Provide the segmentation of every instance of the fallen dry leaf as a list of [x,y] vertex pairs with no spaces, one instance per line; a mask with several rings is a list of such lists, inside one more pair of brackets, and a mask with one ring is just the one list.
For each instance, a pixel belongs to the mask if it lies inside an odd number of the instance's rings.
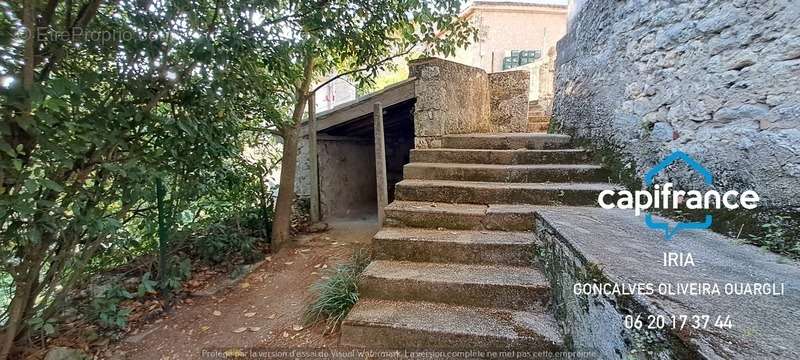
[[240,327],[235,329],[232,331],[235,333],[242,333],[248,329],[247,327]]
[[252,332],[256,332],[261,330],[261,327],[248,327],[248,330]]
[[295,331],[299,331],[303,330],[303,326],[301,325],[293,325],[292,329]]
[[245,317],[249,318],[254,316],[257,314],[254,312],[247,312],[249,313],[245,313],[244,316]]
[[272,314],[268,316],[268,319],[274,319],[276,316],[276,314]]
[[223,314],[220,311],[216,310],[211,313],[215,316],[220,316]]
[[250,284],[246,282],[243,283],[239,285],[242,289],[246,289],[250,287]]

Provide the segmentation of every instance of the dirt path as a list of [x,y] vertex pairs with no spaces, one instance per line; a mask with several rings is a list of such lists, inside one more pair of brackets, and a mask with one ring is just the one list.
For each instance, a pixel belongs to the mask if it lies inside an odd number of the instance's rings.
[[378,228],[375,219],[359,220],[333,222],[327,232],[302,236],[265,262],[233,288],[221,291],[217,296],[191,299],[190,303],[182,304],[177,309],[175,315],[146,326],[136,334],[128,337],[115,352],[125,359],[196,359],[202,357],[203,349],[227,350],[255,347],[285,348],[296,347],[329,347],[338,343],[338,336],[322,336],[322,326],[298,330],[305,307],[311,300],[310,286],[326,274],[328,270],[347,258],[356,248],[368,245]]

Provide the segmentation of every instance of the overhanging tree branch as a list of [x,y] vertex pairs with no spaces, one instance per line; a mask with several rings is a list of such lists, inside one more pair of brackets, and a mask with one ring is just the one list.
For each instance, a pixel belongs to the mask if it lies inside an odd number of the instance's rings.
[[374,69],[388,62],[400,57],[410,54],[416,46],[411,46],[411,47],[400,53],[395,54],[370,65],[359,68],[354,69],[338,74],[319,85],[314,88],[310,93],[314,93],[328,84],[344,76],[358,73]]

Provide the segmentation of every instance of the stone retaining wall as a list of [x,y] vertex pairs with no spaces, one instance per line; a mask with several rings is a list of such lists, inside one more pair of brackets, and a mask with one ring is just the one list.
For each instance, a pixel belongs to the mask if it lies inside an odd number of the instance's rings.
[[[715,174],[715,184],[721,188],[741,190],[752,189],[759,193],[766,208],[797,208],[800,202],[796,194],[800,185],[800,37],[800,7],[792,0],[758,1],[652,1],[631,0],[627,1],[586,1],[570,25],[567,34],[558,44],[554,114],[556,129],[611,149],[639,176],[672,151],[679,149],[689,154]],[[675,182],[696,185],[687,171],[678,170],[666,172]]]
[[441,147],[441,135],[478,132],[486,132],[490,131],[489,114],[490,110],[489,101],[488,77],[484,70],[437,58],[427,58],[409,62],[409,77],[417,77],[416,100],[414,114],[415,136],[415,148]]
[[502,132],[525,132],[527,121],[529,75],[527,71],[513,71],[489,74],[481,69],[438,58],[425,58],[409,62],[409,77],[416,77],[416,101],[414,113],[415,148],[434,148],[441,147],[441,136],[451,134]]
[[515,70],[488,74],[490,97],[490,121],[492,128],[498,132],[525,132],[527,129],[528,102],[530,75],[527,70]]

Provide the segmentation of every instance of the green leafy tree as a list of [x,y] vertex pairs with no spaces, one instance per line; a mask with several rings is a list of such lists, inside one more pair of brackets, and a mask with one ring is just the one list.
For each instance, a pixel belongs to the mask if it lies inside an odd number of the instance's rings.
[[4,336],[0,345],[0,360],[8,357],[14,342],[26,328],[26,320],[37,316],[47,320],[65,301],[70,289],[84,279],[86,270],[102,265],[100,260],[123,247],[152,250],[156,232],[154,179],[163,179],[169,210],[165,221],[174,223],[178,215],[190,210],[203,215],[214,198],[232,198],[215,187],[229,180],[254,188],[263,181],[241,158],[245,150],[264,141],[265,125],[285,117],[282,101],[272,90],[282,88],[281,77],[273,76],[263,60],[263,44],[255,42],[266,35],[239,36],[262,31],[253,25],[251,9],[260,4],[217,0],[154,1],[55,0],[2,3],[0,15],[0,77],[6,80],[0,90],[0,117],[0,270],[12,276],[12,300],[7,310],[0,317]]

